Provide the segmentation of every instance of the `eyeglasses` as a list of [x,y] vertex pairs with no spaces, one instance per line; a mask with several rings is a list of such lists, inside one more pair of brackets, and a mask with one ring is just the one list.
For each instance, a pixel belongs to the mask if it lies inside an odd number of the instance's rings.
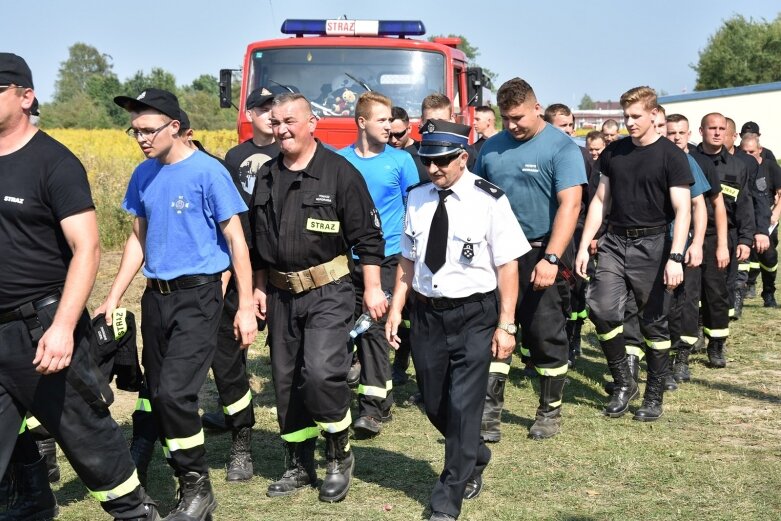
[[408,132],[409,128],[399,132],[390,132],[390,136],[395,139],[399,140],[404,137],[404,135]]
[[420,156],[421,163],[428,168],[433,162],[438,168],[443,168],[449,165],[456,159],[460,156],[462,152],[459,152],[448,155],[439,157],[428,157]]
[[1,94],[10,89],[14,89],[25,88],[20,86],[14,85],[9,85],[11,84],[7,85],[0,85],[0,94]]
[[154,136],[159,132],[171,124],[175,120],[171,120],[156,129],[135,129],[131,127],[126,130],[126,134],[130,137],[136,139],[136,140],[140,137],[144,139],[148,139]]

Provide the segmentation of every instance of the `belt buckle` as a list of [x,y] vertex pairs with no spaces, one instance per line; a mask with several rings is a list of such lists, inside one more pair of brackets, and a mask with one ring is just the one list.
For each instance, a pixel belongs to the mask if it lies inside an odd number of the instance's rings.
[[161,294],[166,295],[171,293],[171,288],[168,280],[156,279],[157,281],[158,288]]
[[629,238],[640,238],[639,229],[631,228],[627,228],[626,231],[626,236]]

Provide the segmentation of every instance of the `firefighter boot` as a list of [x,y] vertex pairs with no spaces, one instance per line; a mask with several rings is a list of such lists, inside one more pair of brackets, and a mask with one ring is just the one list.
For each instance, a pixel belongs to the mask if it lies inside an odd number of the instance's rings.
[[627,355],[617,360],[609,360],[608,365],[614,381],[615,385],[608,404],[604,410],[604,414],[610,417],[615,418],[623,416],[628,409],[630,401],[637,397],[639,394],[638,386],[632,375],[632,371],[629,358],[634,355]]
[[267,496],[272,497],[285,496],[290,495],[307,486],[312,486],[316,483],[317,479],[315,468],[314,454],[316,442],[316,438],[311,438],[301,442],[296,443],[286,442],[284,444],[285,448],[286,470],[281,479],[269,485],[267,492]]
[[140,483],[143,487],[147,487],[148,469],[153,456],[153,452],[156,440],[154,438],[150,439],[134,432],[129,450],[137,471]]
[[360,381],[361,369],[361,364],[356,350],[353,354],[353,360],[350,369],[348,370],[347,379],[348,386],[351,388],[357,388]]
[[664,389],[664,376],[660,374],[648,375],[645,391],[641,407],[634,414],[633,419],[638,421],[649,422],[656,421],[661,417],[663,410],[662,406]]
[[[639,383],[639,369],[640,359],[638,356],[631,354],[626,355],[630,370],[631,375],[635,383]],[[606,382],[603,387],[605,391],[608,395],[612,395],[615,388],[615,382]]]
[[528,437],[535,440],[540,440],[550,438],[559,433],[561,426],[561,408],[563,397],[563,391],[566,380],[565,375],[553,376],[540,376],[540,405],[536,413],[535,421],[530,429]]
[[48,473],[48,478],[50,483],[54,483],[60,481],[60,469],[57,460],[57,448],[56,443],[53,437],[47,437],[47,438],[36,440],[39,452],[45,459]]
[[[663,381],[665,391],[674,391],[678,389],[677,381],[675,380],[674,375],[672,370],[668,370],[665,374]],[[677,360],[677,354],[674,358],[671,354],[669,366],[673,366],[675,358]]]
[[582,352],[581,349],[581,339],[582,319],[567,322],[567,332],[569,344],[569,348],[568,363],[571,368],[573,366],[577,358],[581,356]]
[[733,319],[738,320],[742,315],[743,306],[744,302],[744,297],[746,289],[740,287],[736,287],[735,291],[734,304],[734,315]]
[[340,501],[347,495],[351,482],[355,463],[354,456],[349,444],[349,429],[336,433],[325,433],[326,443],[326,455],[327,467],[326,474],[319,492],[319,500],[331,503]]
[[54,495],[50,486],[45,456],[38,461],[29,465],[17,464],[10,466],[8,472],[13,472],[11,479],[14,484],[9,495],[10,503],[6,511],[0,514],[0,521],[49,521],[58,515],[59,509]]
[[233,482],[246,481],[252,478],[254,472],[251,451],[251,427],[244,427],[239,429],[234,429],[232,433],[232,442],[229,461],[227,466],[226,481]]
[[725,339],[721,338],[711,338],[708,344],[707,353],[710,365],[714,368],[724,368],[726,365],[726,360],[724,356],[724,345]]
[[688,362],[691,351],[690,347],[682,343],[679,347],[678,351],[676,355],[673,367],[673,377],[677,383],[688,382],[691,378],[690,371]]
[[[125,518],[121,518],[125,521],[161,521],[162,519],[159,514],[157,508],[157,503],[148,496],[147,496],[143,503],[138,509],[143,511],[135,517]],[[114,521],[120,521],[119,518],[115,518]]]
[[163,521],[210,521],[212,512],[217,508],[217,502],[213,493],[208,473],[189,472],[179,477],[178,502],[176,507]]
[[485,442],[494,443],[500,441],[501,437],[500,424],[501,426],[501,414],[504,402],[504,393],[506,381],[506,375],[499,373],[489,373],[487,389],[482,418],[480,435]]

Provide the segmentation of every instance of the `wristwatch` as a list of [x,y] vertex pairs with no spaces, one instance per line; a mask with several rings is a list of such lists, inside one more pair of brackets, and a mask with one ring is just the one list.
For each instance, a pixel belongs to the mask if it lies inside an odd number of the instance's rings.
[[518,333],[518,328],[516,324],[512,323],[498,323],[496,327],[503,330],[514,337]]
[[684,258],[683,254],[679,253],[670,253],[669,256],[669,260],[671,260],[678,263],[682,263],[684,259]]
[[552,253],[545,253],[542,258],[546,260],[546,261],[553,265],[558,265],[559,263],[559,257],[556,255]]

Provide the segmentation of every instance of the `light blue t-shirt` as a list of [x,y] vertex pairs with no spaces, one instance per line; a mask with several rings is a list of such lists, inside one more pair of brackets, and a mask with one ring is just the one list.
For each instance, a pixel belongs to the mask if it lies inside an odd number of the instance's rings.
[[686,155],[691,169],[694,181],[694,184],[690,186],[691,196],[692,199],[707,192],[711,189],[711,186],[704,174],[704,172],[696,161],[688,152]]
[[166,165],[155,159],[148,159],[140,164],[133,173],[122,206],[128,212],[147,221],[147,230],[143,273],[146,277],[168,280],[184,275],[213,274],[225,271],[230,263],[229,248],[218,224],[247,209],[226,169],[215,159],[200,151],[196,151],[187,158],[174,164]]
[[475,174],[497,185],[504,190],[526,237],[533,241],[550,235],[554,218],[558,208],[557,193],[571,187],[587,183],[584,160],[579,147],[566,134],[546,123],[544,129],[529,140],[517,141],[506,129],[483,144],[475,165]]
[[373,201],[379,213],[385,245],[385,257],[394,255],[401,252],[400,237],[402,232],[405,209],[406,192],[409,187],[419,182],[419,175],[412,156],[403,150],[398,150],[386,144],[384,152],[369,158],[360,157],[355,151],[355,146],[351,145],[336,152],[348,160],[364,177]]

